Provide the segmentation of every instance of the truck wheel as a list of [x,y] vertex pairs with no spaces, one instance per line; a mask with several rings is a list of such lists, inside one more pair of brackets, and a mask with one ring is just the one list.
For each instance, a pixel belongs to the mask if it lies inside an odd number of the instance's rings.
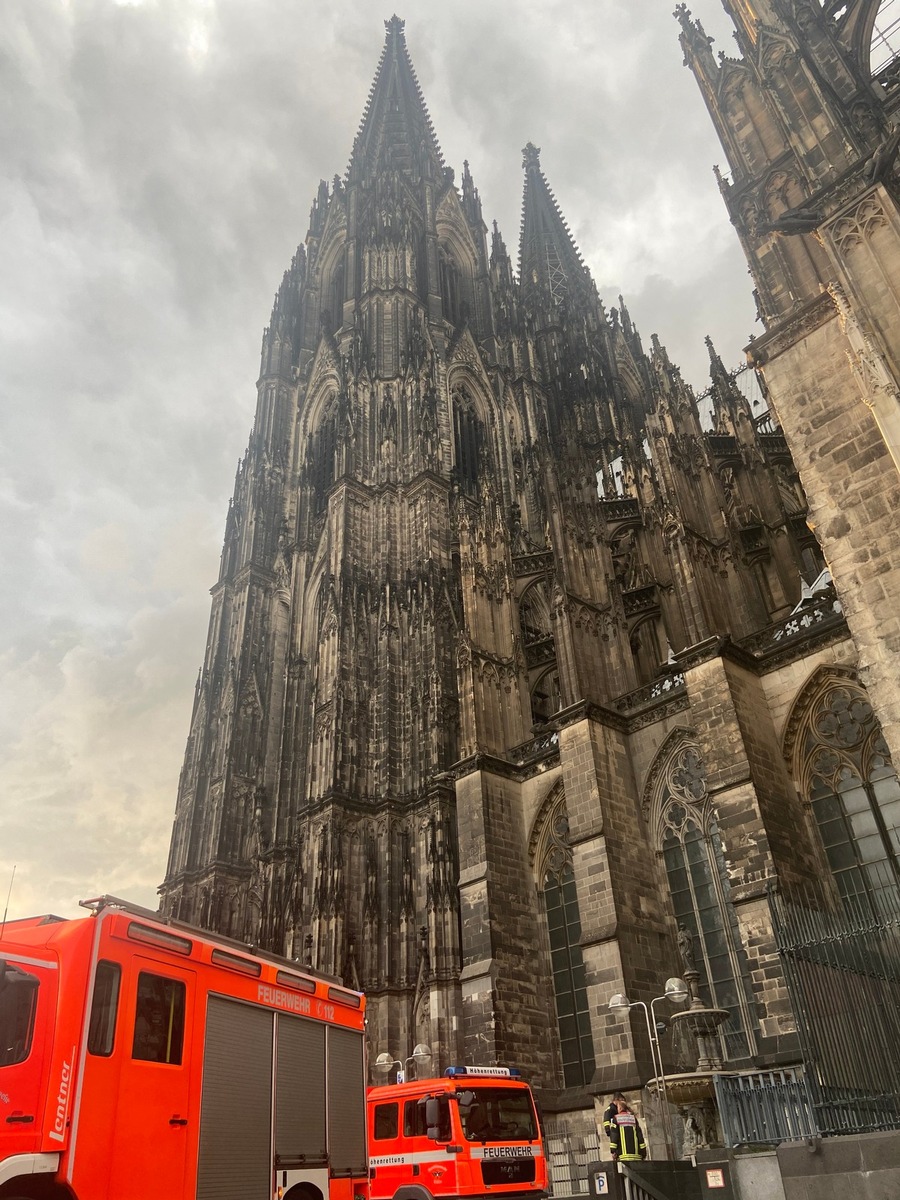
[[321,1194],[318,1190],[305,1183],[301,1183],[296,1185],[285,1195],[284,1200],[322,1200]]

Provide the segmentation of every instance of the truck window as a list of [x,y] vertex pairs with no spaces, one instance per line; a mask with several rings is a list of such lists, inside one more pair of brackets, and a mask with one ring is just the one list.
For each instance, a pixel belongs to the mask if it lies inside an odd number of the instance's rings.
[[31,1048],[39,985],[38,978],[0,959],[0,1067],[9,1066],[22,1062],[28,1057]]
[[465,1137],[471,1141],[533,1140],[538,1136],[529,1092],[525,1089],[474,1088],[472,1104],[459,1108]]
[[99,1056],[110,1056],[113,1051],[115,1028],[118,1006],[121,972],[119,964],[103,960],[98,962],[93,992],[88,1037],[88,1050],[91,1054]]
[[138,981],[137,1001],[132,1053],[133,1059],[179,1066],[182,1060],[186,987],[181,981],[141,971]]
[[407,1100],[404,1104],[404,1137],[427,1137],[427,1126],[425,1118],[425,1105],[416,1100]]
[[375,1107],[373,1136],[375,1140],[395,1139],[398,1135],[398,1103],[377,1104]]

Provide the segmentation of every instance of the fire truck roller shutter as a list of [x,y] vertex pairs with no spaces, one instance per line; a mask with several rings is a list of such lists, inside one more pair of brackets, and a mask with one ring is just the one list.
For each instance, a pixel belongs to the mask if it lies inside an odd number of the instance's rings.
[[366,1142],[365,1117],[366,1108],[364,1062],[364,1039],[362,1033],[329,1025],[327,1043],[328,1067],[328,1131],[329,1155],[332,1171],[336,1174],[368,1176],[368,1156]]
[[322,1024],[304,1018],[278,1014],[276,1030],[276,1119],[275,1150],[277,1166],[321,1164],[326,1161],[325,1030]]
[[273,1012],[211,995],[208,1007],[201,1102],[197,1200],[263,1200],[271,1194],[271,1112]]

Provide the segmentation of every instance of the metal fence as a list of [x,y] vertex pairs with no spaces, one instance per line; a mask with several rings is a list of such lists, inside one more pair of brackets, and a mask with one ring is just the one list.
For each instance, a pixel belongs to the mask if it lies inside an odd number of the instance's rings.
[[829,908],[822,898],[791,899],[770,895],[773,925],[794,1009],[805,1068],[805,1084],[817,1132],[823,1136],[900,1128],[900,907],[887,890],[874,897],[845,897],[843,909]]
[[546,1151],[551,1193],[557,1197],[588,1194],[588,1163],[608,1157],[608,1144],[602,1153],[599,1133],[584,1132],[580,1133],[549,1134],[546,1139]]
[[729,1147],[772,1144],[788,1140],[800,1140],[817,1134],[814,1108],[804,1073],[793,1068],[733,1075],[716,1075],[715,1080],[716,1099],[725,1143]]

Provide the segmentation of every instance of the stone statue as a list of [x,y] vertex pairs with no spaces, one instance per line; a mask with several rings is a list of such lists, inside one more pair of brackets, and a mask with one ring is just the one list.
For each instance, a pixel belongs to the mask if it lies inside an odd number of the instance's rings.
[[692,971],[696,970],[694,955],[693,936],[687,928],[684,923],[680,923],[678,927],[677,942],[685,971]]
[[900,147],[900,126],[894,128],[889,136],[876,150],[872,157],[866,165],[865,176],[870,183],[881,183],[886,181],[892,172]]

